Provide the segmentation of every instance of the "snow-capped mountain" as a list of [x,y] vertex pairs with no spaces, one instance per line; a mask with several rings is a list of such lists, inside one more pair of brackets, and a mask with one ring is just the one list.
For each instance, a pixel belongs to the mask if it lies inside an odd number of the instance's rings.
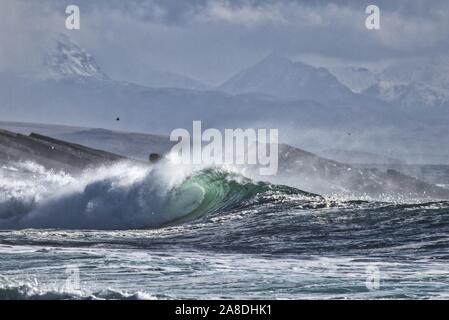
[[382,79],[396,82],[411,83],[413,82],[418,83],[422,83],[432,87],[441,88],[449,90],[449,56],[445,56],[440,54],[428,57],[404,60],[396,61],[382,71]]
[[449,92],[441,88],[433,87],[421,82],[415,82],[407,83],[388,81],[381,81],[364,91],[364,94],[376,97],[396,105],[403,107],[434,107],[443,105],[449,101]]
[[[46,78],[58,79],[69,78],[87,79],[87,78],[99,80],[110,80],[111,77],[104,72],[99,66],[93,56],[83,49],[69,38],[63,34],[58,34],[53,41],[54,49],[44,58],[43,69],[38,76]],[[203,90],[207,88],[207,86],[198,81],[176,73],[167,71],[144,67],[133,72],[133,77],[125,80],[150,87],[159,88],[165,88],[163,87]]]
[[[358,132],[359,138],[364,130],[382,128],[410,128],[413,124],[398,111],[381,101],[354,94],[324,69],[311,67],[301,63],[295,63],[286,59],[271,57],[259,66],[266,80],[263,84],[277,86],[271,92],[260,87],[259,92],[242,95],[234,95],[216,90],[211,91],[174,88],[159,88],[137,85],[131,82],[108,80],[106,76],[96,76],[86,70],[100,70],[92,63],[84,69],[80,67],[80,61],[94,61],[94,59],[77,46],[70,46],[71,50],[65,49],[67,45],[60,45],[61,51],[66,52],[51,69],[59,72],[56,77],[26,79],[22,77],[0,76],[0,113],[5,115],[5,120],[36,122],[52,122],[64,124],[156,133],[168,133],[175,128],[190,128],[193,120],[201,120],[204,127],[222,128],[283,128],[286,142],[296,143],[309,147],[324,149],[336,144],[335,137],[346,146],[350,137],[347,133]],[[297,97],[292,99],[281,99],[274,95],[284,93],[286,97]],[[83,57],[70,64],[75,60],[67,52]],[[273,75],[269,76],[271,67]],[[284,68],[279,71],[279,66]]]
[[414,82],[408,83],[389,81],[381,81],[362,92],[363,94],[384,100],[398,106],[405,107],[439,107],[449,103],[449,90],[439,87],[435,87],[423,82]]
[[324,100],[341,99],[351,95],[351,91],[337,80],[326,68],[318,68],[299,62],[294,62],[284,57],[275,55],[271,55],[258,63],[242,71],[220,86],[219,89],[233,94],[260,93],[270,95],[275,97],[291,99],[303,99]]
[[404,107],[437,107],[449,103],[449,57],[440,55],[425,58],[404,60],[390,62],[386,67],[379,69],[371,69],[364,67],[343,66],[329,68],[330,72],[342,83],[348,87],[354,92],[377,98],[397,106]]
[[379,81],[371,87],[366,89],[364,93],[368,95],[374,96],[402,107],[437,107],[445,105],[449,103],[449,57],[439,55],[426,58],[399,61],[394,63],[387,67],[378,74]]
[[60,33],[56,38],[54,43],[55,47],[53,49],[46,57],[44,63],[44,67],[47,69],[49,77],[58,79],[67,77],[80,78],[90,78],[100,80],[107,80],[109,78],[100,68],[93,57],[66,36]]
[[228,81],[223,87],[228,92],[172,88],[155,88],[117,80],[110,80],[98,66],[92,56],[70,41],[59,41],[50,52],[43,72],[47,77],[27,77],[0,73],[0,112],[5,120],[36,122],[52,122],[80,126],[100,127],[121,130],[161,133],[168,133],[175,128],[190,128],[193,120],[201,120],[205,128],[282,128],[283,141],[311,149],[346,148],[356,149],[362,146],[367,152],[389,147],[394,133],[398,142],[393,146],[403,146],[402,152],[413,150],[435,150],[435,146],[428,146],[429,136],[439,138],[432,140],[439,145],[447,145],[447,126],[449,119],[441,118],[441,127],[435,128],[425,127],[426,137],[422,133],[421,128],[401,110],[376,98],[354,93],[341,83],[324,68],[316,68],[280,57],[271,56]]

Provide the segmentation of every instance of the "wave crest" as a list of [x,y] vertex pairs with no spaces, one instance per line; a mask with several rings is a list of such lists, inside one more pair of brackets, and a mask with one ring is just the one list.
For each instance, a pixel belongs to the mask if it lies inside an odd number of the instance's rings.
[[15,171],[0,185],[0,189],[5,190],[3,199],[0,199],[0,227],[10,229],[39,228],[88,229],[130,229],[153,228],[190,221],[206,215],[220,213],[266,201],[277,201],[272,197],[263,199],[263,195],[274,194],[287,196],[294,195],[306,198],[315,198],[319,196],[284,186],[279,186],[261,182],[257,183],[238,174],[222,169],[203,169],[198,171],[173,165],[169,163],[162,163],[152,167],[127,163],[123,163],[108,167],[103,167],[88,171],[78,177],[73,177],[36,167],[28,172],[22,168],[19,172]]

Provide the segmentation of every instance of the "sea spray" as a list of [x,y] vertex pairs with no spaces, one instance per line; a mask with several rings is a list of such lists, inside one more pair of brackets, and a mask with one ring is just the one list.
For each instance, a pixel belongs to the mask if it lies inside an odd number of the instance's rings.
[[0,227],[8,229],[39,228],[92,229],[130,229],[155,228],[167,225],[192,220],[211,213],[222,213],[237,207],[244,207],[258,196],[272,192],[278,192],[284,194],[306,194],[297,189],[254,182],[227,168],[192,166],[175,164],[169,158],[151,167],[145,164],[125,162],[87,170],[78,176],[70,176],[63,172],[46,171],[43,167],[28,163],[22,166],[20,172],[9,173],[10,177],[2,180],[1,187],[4,191],[0,206],[1,210]]

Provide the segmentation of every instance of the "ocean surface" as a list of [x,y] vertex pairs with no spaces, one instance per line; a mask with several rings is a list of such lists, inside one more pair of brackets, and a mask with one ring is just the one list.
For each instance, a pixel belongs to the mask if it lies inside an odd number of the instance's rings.
[[[0,299],[173,299],[182,298],[205,299],[225,298],[286,299],[402,299],[413,298],[436,299],[449,298],[449,201],[411,199],[398,201],[372,200],[321,196],[295,188],[250,180],[229,169],[188,169],[168,164],[161,164],[152,168],[122,164],[95,169],[76,176],[46,170],[35,164],[27,162],[8,166],[0,166]],[[436,167],[427,174],[441,185],[449,185],[449,171]]]

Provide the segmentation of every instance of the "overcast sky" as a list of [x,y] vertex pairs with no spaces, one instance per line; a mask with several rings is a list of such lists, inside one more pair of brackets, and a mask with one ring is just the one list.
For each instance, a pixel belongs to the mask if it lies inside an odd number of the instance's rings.
[[[151,68],[176,72],[189,76],[209,84],[218,84],[243,68],[256,62],[271,53],[279,53],[292,58],[305,57],[326,57],[355,64],[361,62],[375,62],[396,58],[422,56],[449,52],[449,0],[439,0],[323,1],[238,0],[234,1],[204,0],[1,0],[0,5],[0,69],[26,69],[40,59],[48,44],[49,35],[59,32],[66,33],[82,46],[92,53],[104,71],[116,79],[133,80],[133,75]],[[76,3],[81,9],[81,30],[69,31],[65,29],[65,6]],[[365,9],[368,4],[378,5],[381,10],[381,30],[375,31],[365,29]]]

